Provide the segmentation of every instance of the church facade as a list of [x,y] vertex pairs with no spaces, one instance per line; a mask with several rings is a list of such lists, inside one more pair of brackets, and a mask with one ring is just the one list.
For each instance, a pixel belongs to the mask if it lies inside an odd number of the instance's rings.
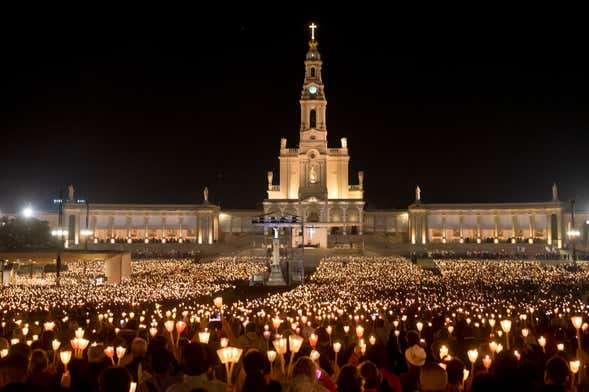
[[371,210],[365,208],[363,171],[349,174],[350,155],[346,138],[341,138],[337,146],[329,146],[327,127],[327,97],[322,77],[322,61],[312,24],[311,38],[304,62],[304,75],[300,97],[300,128],[297,142],[289,144],[287,138],[280,139],[279,160],[279,173],[267,172],[267,188],[262,210],[224,210],[208,201],[208,190],[204,191],[202,202],[188,205],[90,204],[75,199],[73,187],[64,203],[61,224],[56,213],[43,214],[40,218],[47,220],[53,230],[67,230],[64,239],[66,247],[159,247],[170,244],[195,247],[237,243],[263,246],[266,234],[263,228],[253,223],[260,215],[280,217],[296,217],[303,220],[303,245],[325,248],[346,246],[363,247],[366,242],[386,244],[397,243],[416,247],[446,245],[536,245],[558,249],[566,247],[569,235],[577,230],[581,241],[589,242],[589,212],[579,212],[573,225],[570,205],[559,200],[556,185],[552,188],[552,198],[544,202],[512,203],[443,204],[425,203],[417,186],[414,202],[404,210]]

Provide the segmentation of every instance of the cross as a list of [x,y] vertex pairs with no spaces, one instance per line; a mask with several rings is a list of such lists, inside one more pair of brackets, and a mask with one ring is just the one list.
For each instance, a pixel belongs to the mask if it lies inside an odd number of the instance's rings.
[[315,30],[317,27],[318,26],[313,23],[312,22],[310,26],[309,24],[309,28],[311,29],[312,36],[312,40],[315,40]]

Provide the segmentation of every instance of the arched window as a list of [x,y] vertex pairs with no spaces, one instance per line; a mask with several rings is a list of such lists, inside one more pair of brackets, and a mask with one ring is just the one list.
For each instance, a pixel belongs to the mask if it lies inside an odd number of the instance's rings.
[[310,70],[311,77],[314,78],[316,74],[315,67],[312,67]]
[[310,127],[312,128],[316,128],[316,110],[312,109],[310,112]]

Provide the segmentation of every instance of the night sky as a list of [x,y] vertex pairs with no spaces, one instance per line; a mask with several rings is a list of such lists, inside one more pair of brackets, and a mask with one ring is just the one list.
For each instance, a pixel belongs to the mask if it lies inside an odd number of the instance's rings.
[[558,182],[562,200],[576,198],[579,209],[589,209],[589,70],[585,30],[551,20],[482,18],[483,12],[469,17],[373,12],[343,16],[330,12],[299,13],[300,6],[268,15],[249,9],[226,13],[166,9],[163,2],[150,14],[85,10],[75,17],[58,13],[33,17],[4,15],[0,66],[0,210],[13,211],[29,202],[39,209],[49,209],[51,199],[73,182],[78,196],[92,203],[200,203],[204,186],[209,186],[211,200],[226,208],[257,208],[265,197],[267,170],[274,170],[277,182],[280,137],[287,137],[289,147],[296,147],[299,127],[299,103],[310,20],[319,24],[318,38],[327,100],[327,130],[331,146],[339,147],[339,138],[347,136],[350,154],[350,183],[357,183],[357,170],[364,170],[367,208],[405,208],[413,199],[415,185],[421,185],[423,202],[549,201],[552,181]]

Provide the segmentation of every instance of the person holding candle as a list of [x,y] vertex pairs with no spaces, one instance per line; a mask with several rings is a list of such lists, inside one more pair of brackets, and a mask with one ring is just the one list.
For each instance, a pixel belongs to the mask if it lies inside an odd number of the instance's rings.
[[104,353],[104,345],[97,345],[95,346],[90,346],[87,351],[87,355],[91,385],[98,385],[98,379],[101,372],[111,364],[110,360],[106,356]]
[[[321,381],[322,378],[327,376],[323,374],[323,370],[318,368],[315,363],[311,358],[304,356],[300,356],[294,364],[293,367],[287,390],[289,392],[302,392],[306,391],[313,392],[326,392],[330,390],[325,387]],[[332,388],[335,386],[331,383]]]
[[16,353],[12,353],[0,360],[0,389],[12,384],[17,385],[24,385],[26,380],[28,363],[26,358]]
[[360,373],[356,367],[352,365],[348,364],[348,365],[343,366],[337,377],[336,383],[337,387],[337,392],[362,392],[363,388],[363,379]]
[[37,349],[32,352],[27,377],[27,388],[32,391],[39,390],[57,390],[59,385],[59,379],[56,374],[49,370],[49,360],[45,351]]
[[131,351],[130,355],[124,358],[128,358],[125,362],[125,364],[120,364],[128,369],[131,374],[134,382],[140,383],[144,365],[143,364],[147,350],[148,342],[144,339],[139,337],[135,337],[131,344]]
[[544,385],[541,390],[543,392],[555,392],[568,391],[570,382],[570,371],[567,363],[561,356],[554,356],[546,362],[544,374]]
[[99,392],[129,392],[131,383],[132,381],[131,376],[127,369],[119,367],[111,367],[106,369],[100,374],[99,381]]
[[226,384],[216,379],[210,380],[208,376],[213,365],[210,354],[207,350],[205,345],[201,343],[190,343],[183,347],[181,355],[181,367],[183,375],[183,381],[172,386],[165,391],[168,392],[189,392],[198,388],[202,388],[210,392],[226,392]]
[[405,358],[407,363],[408,369],[407,373],[400,374],[403,390],[415,390],[417,387],[421,369],[425,364],[427,356],[425,350],[421,347],[419,335],[416,331],[410,330],[412,331],[407,332],[406,339],[408,348],[405,351]]
[[138,391],[145,392],[155,391],[160,392],[164,392],[171,386],[178,382],[178,378],[171,375],[172,363],[173,356],[169,351],[162,347],[148,347],[148,353],[146,357],[146,367],[149,371],[144,373],[144,378],[138,387]]
[[448,385],[448,377],[446,371],[439,366],[432,363],[422,367],[419,378],[419,392],[446,392]]
[[270,378],[270,362],[264,353],[256,349],[250,349],[246,354],[243,360],[242,375],[240,378],[243,378],[242,382],[237,383],[242,386],[237,388],[241,392],[280,392],[282,388],[280,383]]
[[264,351],[266,347],[266,344],[263,338],[258,334],[256,324],[252,323],[248,323],[245,328],[245,333],[241,334],[237,339],[237,346],[245,350],[253,348]]
[[464,390],[464,374],[465,366],[463,362],[457,357],[453,357],[452,359],[447,361],[442,361],[446,366],[446,372],[448,376],[448,392],[459,392]]
[[375,364],[370,361],[364,361],[358,365],[358,369],[363,380],[363,388],[364,392],[380,392],[383,381],[382,375]]

